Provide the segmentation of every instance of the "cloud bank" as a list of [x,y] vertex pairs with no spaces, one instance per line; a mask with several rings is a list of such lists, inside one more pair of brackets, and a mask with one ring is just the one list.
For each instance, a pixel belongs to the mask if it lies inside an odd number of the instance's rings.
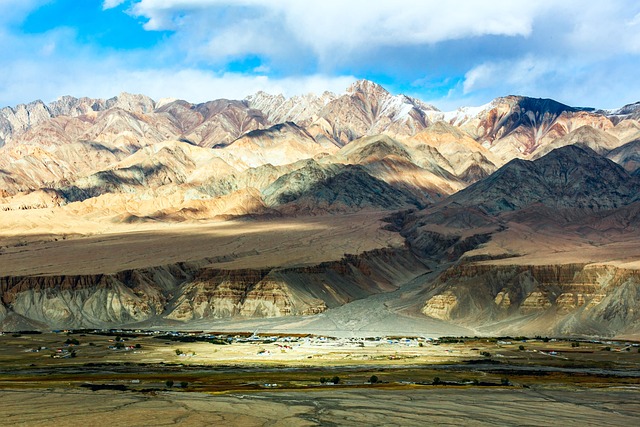
[[482,104],[498,96],[513,94],[552,98],[573,105],[609,108],[640,100],[640,89],[636,76],[640,58],[640,4],[621,0],[590,2],[567,0],[562,2],[500,1],[458,1],[408,0],[401,3],[386,0],[316,1],[282,0],[103,0],[99,12],[135,23],[149,33],[162,34],[152,46],[123,48],[81,37],[73,26],[55,27],[36,33],[21,32],[20,23],[35,11],[64,0],[6,0],[0,4],[0,43],[6,52],[0,63],[7,72],[0,76],[0,102],[9,105],[38,98],[49,100],[64,94],[111,97],[121,91],[142,92],[154,97],[173,96],[195,101],[220,97],[242,98],[258,89],[291,95],[327,89],[340,92],[355,78],[367,78],[377,81],[394,92],[415,95],[443,109]]

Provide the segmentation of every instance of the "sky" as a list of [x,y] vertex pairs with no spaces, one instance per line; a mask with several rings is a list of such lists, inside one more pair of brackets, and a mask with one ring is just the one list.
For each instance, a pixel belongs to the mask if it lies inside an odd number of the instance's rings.
[[0,107],[40,100],[50,102],[63,95],[109,98],[122,92],[142,93],[155,99],[179,98],[196,103],[220,98],[241,99],[259,90],[288,96],[329,91],[341,93],[356,79],[374,80],[393,93],[414,96],[445,110],[481,105],[499,96],[518,95],[554,99],[573,106],[612,108],[640,101],[640,2],[633,0],[565,0],[561,1],[481,0],[319,0],[0,0]]

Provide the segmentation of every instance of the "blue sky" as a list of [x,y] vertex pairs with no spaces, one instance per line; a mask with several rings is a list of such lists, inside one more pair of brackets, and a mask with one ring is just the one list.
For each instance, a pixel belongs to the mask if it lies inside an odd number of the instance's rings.
[[324,91],[343,92],[350,83],[359,78],[373,79],[392,92],[413,95],[447,111],[465,105],[481,105],[496,97],[511,94],[553,98],[570,105],[612,108],[640,100],[640,85],[637,75],[640,64],[640,3],[632,0],[533,1],[427,0],[384,1],[380,0],[81,0],[0,0],[0,107],[41,99],[47,103],[63,95],[98,97],[111,97],[121,92],[144,93],[155,99],[175,96],[195,103],[218,98],[242,98],[258,90],[289,95]]

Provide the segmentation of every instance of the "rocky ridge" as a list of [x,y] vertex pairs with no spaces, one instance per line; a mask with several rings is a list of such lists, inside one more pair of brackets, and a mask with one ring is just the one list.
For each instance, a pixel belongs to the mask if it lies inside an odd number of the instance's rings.
[[20,317],[24,322],[51,327],[103,327],[111,325],[130,325],[148,322],[160,323],[174,321],[184,322],[203,319],[269,317],[318,314],[330,308],[372,295],[397,289],[399,276],[409,280],[429,270],[407,251],[376,250],[358,255],[346,255],[342,260],[310,266],[281,268],[225,270],[207,266],[208,261],[184,263],[122,271],[112,274],[57,276],[0,277],[0,327]]
[[[365,210],[393,212],[388,228],[403,235],[408,246],[351,256],[322,265],[224,269],[186,263],[94,275],[3,277],[0,281],[0,317],[5,324],[80,326],[138,324],[146,322],[188,322],[212,319],[311,315],[381,293],[390,293],[412,280],[420,285],[417,298],[407,305],[427,316],[490,333],[542,332],[610,335],[632,331],[638,321],[633,308],[638,294],[638,267],[624,266],[610,253],[624,253],[624,263],[633,262],[638,206],[637,142],[640,136],[636,104],[614,111],[575,108],[551,100],[511,96],[499,98],[482,107],[443,112],[414,98],[391,94],[373,82],[358,81],[340,95],[328,93],[295,97],[258,93],[243,100],[216,100],[196,105],[180,100],[154,101],[145,96],[124,94],[108,100],[65,97],[49,104],[38,102],[0,110],[0,205],[0,211],[43,210],[114,223],[215,220],[310,215],[341,215]],[[427,266],[450,265],[438,279],[418,283]],[[551,263],[533,258],[541,249],[566,256]],[[580,256],[567,255],[573,248],[590,249]]]

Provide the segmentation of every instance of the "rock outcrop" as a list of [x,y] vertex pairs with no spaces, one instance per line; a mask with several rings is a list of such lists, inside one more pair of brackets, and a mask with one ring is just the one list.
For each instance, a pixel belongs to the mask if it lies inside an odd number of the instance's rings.
[[430,297],[426,301],[422,311],[427,315],[496,334],[529,333],[534,332],[552,334],[614,335],[632,332],[640,320],[640,315],[635,308],[640,300],[640,270],[626,269],[608,265],[561,264],[557,265],[493,265],[489,263],[465,263],[450,268],[431,285]]
[[105,274],[73,276],[32,276],[0,278],[0,326],[18,316],[35,325],[45,325],[49,328],[118,326],[153,321],[155,325],[170,321],[213,320],[223,318],[274,317],[318,314],[330,307],[334,307],[378,293],[395,290],[402,283],[425,273],[428,269],[407,251],[402,249],[387,249],[346,256],[342,260],[294,268],[247,269],[224,270],[201,266],[202,263],[185,263]]

